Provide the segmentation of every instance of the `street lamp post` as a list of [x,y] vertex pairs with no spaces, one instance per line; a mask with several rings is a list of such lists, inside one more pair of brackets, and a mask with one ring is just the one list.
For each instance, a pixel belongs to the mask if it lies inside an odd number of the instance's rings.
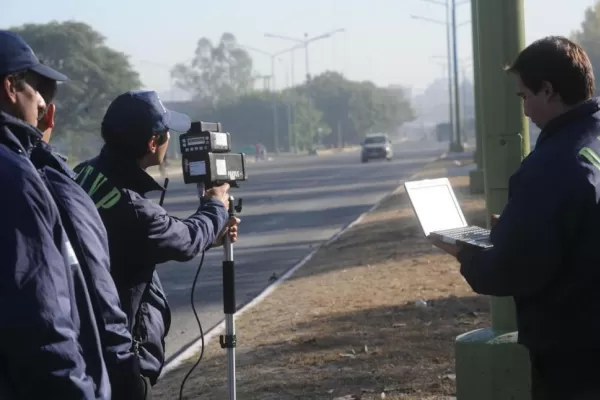
[[[290,153],[294,152],[295,147],[294,140],[295,137],[293,133],[291,101],[294,95],[290,94],[286,102],[286,106],[288,129],[288,150]],[[290,72],[282,59],[278,57],[278,61],[283,65],[285,73],[285,85],[290,88],[292,87],[290,80]]]
[[[461,122],[464,131],[466,136],[466,124],[467,116],[466,118],[467,108],[466,101],[467,97],[466,86],[465,84],[467,80],[466,75],[466,71],[471,65],[467,64],[473,60],[467,56],[467,58],[459,59],[458,62],[461,66],[461,71],[462,89],[460,95],[460,101],[456,104],[462,104],[462,109],[457,113]],[[440,56],[432,56],[433,59],[446,59],[446,57]],[[439,63],[439,65],[444,67],[444,69],[448,69],[447,63]],[[460,88],[460,82],[456,86]],[[452,98],[455,97],[451,95]]]
[[457,50],[457,28],[469,22],[467,21],[457,25],[456,20],[456,10],[457,6],[466,3],[465,1],[457,4],[455,0],[422,0],[424,1],[445,7],[446,11],[446,21],[442,21],[426,17],[411,15],[412,18],[446,26],[447,30],[446,40],[447,44],[448,74],[449,96],[450,103],[449,106],[449,119],[452,130],[452,139],[449,146],[450,152],[463,152],[464,150],[462,143],[461,133],[460,112],[460,104]]
[[449,150],[456,152],[463,152],[464,148],[462,144],[462,133],[460,117],[460,103],[459,80],[458,64],[457,45],[457,36],[456,13],[456,0],[449,0],[450,4],[452,33],[453,32],[452,38],[453,52],[453,74],[455,90],[456,118],[456,137],[453,146],[455,147]]
[[271,89],[273,97],[273,116],[274,138],[274,152],[279,155],[279,134],[277,105],[276,90],[277,92],[275,77],[275,62],[278,58],[280,56],[288,52],[292,52],[300,47],[299,45],[289,48],[273,53],[267,52],[263,50],[248,46],[243,45],[241,47],[258,53],[266,56],[270,57],[271,61],[271,79],[272,85]]
[[[336,33],[345,32],[345,28],[340,28],[316,36],[311,38],[309,38],[307,33],[304,34],[304,39],[297,38],[279,35],[267,33],[265,33],[265,37],[276,38],[291,41],[297,43],[297,46],[292,49],[292,65],[293,63],[293,50],[300,47],[304,47],[305,53],[306,82],[306,87],[307,99],[310,106],[311,102],[310,79],[309,58],[308,45],[313,42],[331,37]],[[294,142],[296,141],[296,137],[294,135]]]
[[309,38],[307,33],[304,34],[304,39],[302,39],[291,37],[273,34],[265,33],[265,37],[277,38],[290,41],[295,42],[305,49],[305,61],[306,75],[307,83],[309,82],[310,78],[309,62],[308,45],[313,42],[330,37],[337,33],[345,32],[345,28],[339,28],[314,37]]
[[[453,94],[453,81],[452,77],[453,73],[452,63],[451,32],[451,25],[449,19],[445,22],[430,18],[413,15],[411,15],[411,18],[424,21],[443,25],[447,27],[446,37],[447,51],[447,56],[445,57],[447,60],[448,90],[449,102],[448,119],[451,131],[451,135],[450,146],[454,140],[456,129],[455,124],[454,109],[453,105],[454,101]],[[435,1],[429,1],[438,4],[445,5],[447,4]],[[422,0],[426,2],[430,0]]]

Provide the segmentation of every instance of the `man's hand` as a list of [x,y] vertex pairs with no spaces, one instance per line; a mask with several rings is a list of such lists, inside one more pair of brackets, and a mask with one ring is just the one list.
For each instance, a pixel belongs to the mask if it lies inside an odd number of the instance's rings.
[[231,186],[227,183],[223,184],[223,185],[209,189],[205,193],[205,197],[211,199],[221,201],[224,205],[227,210],[229,210],[229,195],[228,191]]
[[236,242],[238,238],[238,227],[241,220],[236,217],[231,217],[228,221],[224,229],[219,235],[211,247],[219,247],[223,245],[224,241],[225,235],[227,235],[232,243]]
[[436,237],[432,236],[428,236],[429,241],[435,246],[456,258],[458,254],[461,249],[459,245],[454,244],[450,244],[442,241]]
[[500,215],[498,214],[492,214],[490,223],[491,227],[491,228],[495,228],[494,227],[498,221],[500,217]]

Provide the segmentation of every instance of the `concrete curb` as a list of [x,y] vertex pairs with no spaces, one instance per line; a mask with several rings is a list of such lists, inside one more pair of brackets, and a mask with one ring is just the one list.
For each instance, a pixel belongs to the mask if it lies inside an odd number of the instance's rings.
[[[270,294],[289,278],[300,268],[308,263],[316,254],[320,250],[330,245],[339,239],[346,232],[364,219],[368,215],[377,209],[384,202],[396,194],[404,188],[402,182],[412,179],[410,178],[416,175],[424,168],[430,164],[446,157],[448,153],[444,153],[426,163],[425,166],[401,182],[397,188],[381,197],[374,205],[336,233],[326,241],[322,243],[308,254],[299,262],[285,272],[279,279],[268,286],[259,294],[253,299],[239,308],[234,316],[234,320],[250,309],[259,304]],[[165,376],[183,364],[188,359],[198,352],[202,345],[201,339],[199,338],[171,360],[168,361],[162,370],[161,377]],[[225,319],[210,329],[204,335],[205,346],[216,336],[221,334],[225,329]]]

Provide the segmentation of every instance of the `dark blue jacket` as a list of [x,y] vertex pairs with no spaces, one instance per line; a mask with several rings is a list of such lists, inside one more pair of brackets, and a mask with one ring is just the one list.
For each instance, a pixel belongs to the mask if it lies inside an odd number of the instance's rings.
[[600,107],[595,98],[553,120],[540,134],[535,147],[509,181],[509,200],[491,234],[492,248],[481,251],[464,248],[457,257],[461,263],[461,273],[477,293],[498,296],[515,296],[519,342],[533,350],[540,351],[559,347],[599,348],[600,331],[600,250]]
[[59,211],[43,180],[29,158],[31,150],[41,138],[41,134],[36,128],[0,112],[0,185],[2,192],[0,199],[0,210],[4,210],[0,219],[0,243],[2,247],[2,262],[0,268],[0,373],[4,392],[11,390],[15,398],[30,399],[52,398],[63,399],[111,399],[111,391],[100,342],[100,337],[85,277],[64,228]]
[[71,242],[85,278],[100,336],[104,359],[109,375],[112,392],[112,400],[128,400],[143,399],[146,389],[141,377],[138,357],[131,351],[132,337],[128,330],[128,323],[126,315],[121,309],[117,290],[110,274],[110,261],[107,234],[101,219],[92,201],[85,191],[74,180],[74,174],[61,157],[53,153],[49,145],[41,141],[31,152],[31,160],[39,171],[58,207],[65,230]]
[[99,211],[108,233],[111,261],[111,272],[120,296],[121,304],[129,319],[129,325],[136,342],[135,349],[139,352],[142,374],[150,379],[153,384],[157,381],[165,361],[165,339],[170,327],[171,313],[156,270],[156,265],[170,261],[188,261],[211,246],[227,222],[228,214],[223,204],[213,200],[204,201],[195,214],[185,219],[170,217],[162,207],[144,197],[149,191],[163,191],[162,187],[133,160],[125,157],[105,146],[99,156],[76,167],[77,181],[91,197]]

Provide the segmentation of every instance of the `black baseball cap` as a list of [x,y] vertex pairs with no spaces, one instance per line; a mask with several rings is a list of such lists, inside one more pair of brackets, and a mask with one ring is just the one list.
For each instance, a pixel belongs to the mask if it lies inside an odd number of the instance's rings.
[[67,76],[45,65],[40,61],[31,48],[20,36],[13,32],[5,30],[0,30],[0,76],[4,76],[13,73],[25,70],[29,70],[51,80],[59,82],[68,80]]
[[166,109],[155,91],[141,90],[127,92],[118,96],[109,106],[105,114],[102,122],[103,130],[108,131],[113,135],[123,135],[122,140],[127,141],[135,140],[132,135],[149,139],[152,135],[170,130],[185,133],[190,129],[191,121],[189,117],[183,114]]

